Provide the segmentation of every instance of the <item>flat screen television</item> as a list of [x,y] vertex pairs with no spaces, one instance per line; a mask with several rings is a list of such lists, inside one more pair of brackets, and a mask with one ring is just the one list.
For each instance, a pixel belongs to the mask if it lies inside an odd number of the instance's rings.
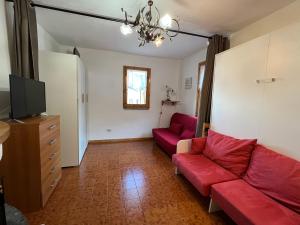
[[45,88],[45,83],[38,81],[17,76],[13,75],[9,75],[10,87],[10,100],[11,108],[10,119],[18,119],[38,115],[46,111]]

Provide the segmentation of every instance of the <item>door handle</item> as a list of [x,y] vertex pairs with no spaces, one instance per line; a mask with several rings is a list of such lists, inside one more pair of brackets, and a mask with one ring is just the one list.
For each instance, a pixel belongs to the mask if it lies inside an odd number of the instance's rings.
[[264,83],[272,83],[276,81],[276,78],[272,77],[274,78],[261,79],[257,79],[256,82],[257,84]]

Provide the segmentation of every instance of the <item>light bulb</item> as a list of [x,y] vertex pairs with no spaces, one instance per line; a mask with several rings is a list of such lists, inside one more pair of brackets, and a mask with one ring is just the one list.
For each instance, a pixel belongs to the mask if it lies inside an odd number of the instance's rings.
[[159,37],[155,39],[154,43],[156,47],[160,47],[162,45],[163,41],[164,40],[160,37]]
[[123,35],[127,35],[132,33],[133,31],[131,27],[129,27],[131,26],[127,24],[127,25],[123,23],[120,28],[120,30]]
[[166,14],[165,16],[160,19],[160,26],[164,29],[171,28],[172,24],[172,17],[171,19],[170,15]]

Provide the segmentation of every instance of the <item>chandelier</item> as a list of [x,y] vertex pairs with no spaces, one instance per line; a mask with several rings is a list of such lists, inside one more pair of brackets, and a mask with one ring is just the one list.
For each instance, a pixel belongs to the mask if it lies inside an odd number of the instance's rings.
[[[167,37],[171,42],[173,38],[177,36],[180,29],[179,25],[178,20],[172,18],[167,13],[164,17],[160,18],[160,14],[158,9],[153,4],[153,0],[148,0],[148,5],[139,10],[134,22],[127,20],[133,16],[130,16],[122,7],[122,11],[125,15],[125,22],[121,25],[120,30],[123,35],[128,35],[135,31],[139,34],[138,39],[140,42],[139,47],[143,46],[147,43],[153,42],[157,48],[160,46]],[[173,24],[176,24],[176,30],[170,30]]]

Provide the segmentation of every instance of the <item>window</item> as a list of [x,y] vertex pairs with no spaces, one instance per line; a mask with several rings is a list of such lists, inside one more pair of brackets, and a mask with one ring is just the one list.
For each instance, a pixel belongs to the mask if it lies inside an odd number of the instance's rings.
[[205,61],[200,63],[199,62],[198,73],[198,78],[197,87],[196,104],[196,109],[195,116],[198,116],[199,108],[200,108],[201,98],[201,93],[203,84],[205,69],[206,63]]
[[124,66],[123,69],[123,108],[126,109],[149,109],[150,105],[150,85],[151,73],[151,69],[147,68],[134,67],[130,66]]

